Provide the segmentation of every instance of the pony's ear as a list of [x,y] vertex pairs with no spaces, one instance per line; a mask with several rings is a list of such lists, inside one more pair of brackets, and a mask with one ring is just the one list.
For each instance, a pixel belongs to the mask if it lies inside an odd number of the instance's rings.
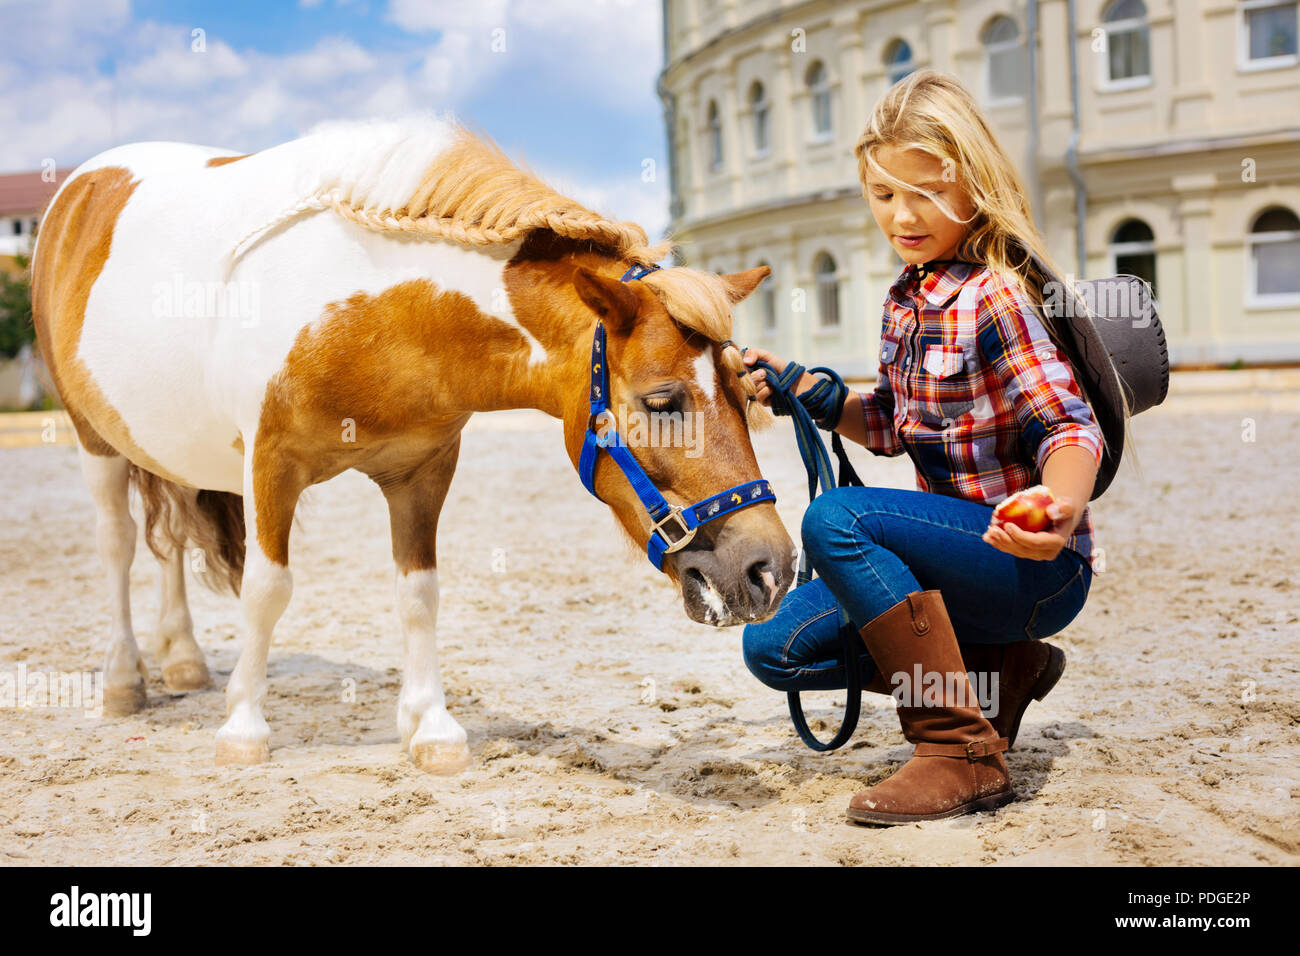
[[770,275],[771,271],[770,267],[765,264],[743,272],[720,276],[731,304],[738,303],[750,295],[763,279]]
[[623,282],[600,275],[584,267],[579,267],[574,274],[574,287],[581,300],[599,316],[609,329],[628,330],[635,322],[639,307],[639,301],[635,293]]

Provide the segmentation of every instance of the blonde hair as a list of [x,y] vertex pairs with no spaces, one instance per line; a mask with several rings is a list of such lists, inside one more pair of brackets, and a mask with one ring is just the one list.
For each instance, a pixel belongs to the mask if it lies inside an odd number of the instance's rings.
[[[1064,339],[1044,305],[1046,283],[1064,281],[1033,220],[1023,180],[993,133],[980,107],[965,87],[952,76],[933,70],[920,70],[909,75],[892,86],[877,103],[854,149],[864,196],[869,201],[867,182],[869,173],[906,190],[927,196],[950,219],[970,227],[956,253],[959,258],[980,264],[1011,283],[1031,302],[1051,341],[1062,348]],[[874,153],[880,147],[921,150],[944,163],[946,180],[952,170],[955,183],[966,192],[974,211],[963,221],[935,192],[899,180],[881,167]],[[1129,403],[1121,383],[1119,390],[1125,427],[1125,450],[1132,450]],[[1041,272],[1032,259],[1036,256],[1053,275]],[[1080,390],[1091,408],[1090,398],[1080,383]],[[1085,309],[1084,301],[1076,296],[1078,309]],[[1103,447],[1110,448],[1103,431]]]

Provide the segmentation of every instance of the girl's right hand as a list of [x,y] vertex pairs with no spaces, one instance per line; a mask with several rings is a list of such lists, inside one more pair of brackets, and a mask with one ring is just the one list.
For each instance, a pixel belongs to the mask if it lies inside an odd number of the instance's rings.
[[[754,362],[760,360],[771,366],[778,376],[786,371],[789,362],[763,349],[750,347],[743,353],[743,362],[752,368],[750,372],[756,387],[757,398],[760,403],[770,408],[773,391],[766,381],[766,369],[752,369]],[[817,384],[818,378],[805,370],[794,389],[794,395],[797,396]]]

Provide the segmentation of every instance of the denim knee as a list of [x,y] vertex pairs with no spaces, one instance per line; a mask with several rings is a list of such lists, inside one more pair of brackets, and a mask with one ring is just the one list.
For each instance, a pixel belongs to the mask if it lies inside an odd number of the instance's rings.
[[773,641],[769,632],[771,621],[758,624],[747,624],[742,631],[742,651],[745,665],[760,682],[773,689],[786,690],[786,684],[793,675],[793,669],[782,660],[782,644],[779,640]]
[[842,526],[846,512],[842,504],[835,499],[839,498],[835,493],[835,488],[814,498],[802,514],[800,533],[804,548],[808,553],[811,560],[824,556],[823,547],[830,539],[834,530]]
[[[873,507],[868,510],[855,510],[848,507],[845,497],[837,492],[844,490],[836,488],[823,493],[813,499],[805,510],[801,522],[801,538],[805,549],[814,563],[828,556],[828,547],[838,537],[842,538],[846,530],[859,525],[866,516],[879,514]],[[867,524],[867,533],[872,536],[875,532]]]

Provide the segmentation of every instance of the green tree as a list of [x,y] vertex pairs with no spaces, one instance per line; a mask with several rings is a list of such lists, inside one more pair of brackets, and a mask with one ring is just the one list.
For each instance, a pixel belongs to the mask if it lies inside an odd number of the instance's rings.
[[11,358],[17,355],[24,345],[34,341],[30,278],[30,257],[18,253],[15,257],[19,271],[12,275],[0,269],[0,356]]

